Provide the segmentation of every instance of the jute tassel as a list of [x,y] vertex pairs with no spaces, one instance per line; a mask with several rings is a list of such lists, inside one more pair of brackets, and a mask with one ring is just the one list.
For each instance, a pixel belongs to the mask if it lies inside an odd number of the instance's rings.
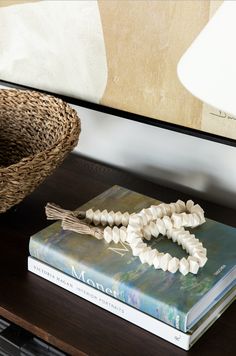
[[73,231],[82,234],[86,234],[91,235],[98,239],[102,239],[103,237],[103,229],[92,227],[88,224],[84,222],[79,220],[77,216],[84,218],[85,217],[85,213],[84,212],[76,211],[72,211],[64,209],[57,205],[52,203],[47,203],[46,207],[45,208],[46,215],[48,220],[62,220],[61,224],[63,229]]
[[90,226],[84,222],[81,222],[79,219],[72,215],[67,215],[62,221],[62,228],[66,230],[70,230],[81,234],[86,234],[91,235],[98,239],[103,239],[103,230],[99,228]]
[[64,209],[60,207],[60,206],[53,203],[47,203],[46,207],[45,208],[45,212],[48,220],[63,220],[65,217],[70,216],[75,216],[81,218],[85,218],[85,212],[82,212],[77,210],[73,211]]

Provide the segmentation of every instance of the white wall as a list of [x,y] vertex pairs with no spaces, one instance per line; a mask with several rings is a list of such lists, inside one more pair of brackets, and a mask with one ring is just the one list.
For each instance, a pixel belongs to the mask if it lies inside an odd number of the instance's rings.
[[194,191],[201,197],[226,205],[236,207],[236,148],[201,139],[132,121],[80,107],[75,107],[81,119],[82,125],[82,131],[79,144],[76,151],[85,156],[109,163],[116,166],[132,171],[148,178],[153,181],[162,182],[164,185],[182,189],[188,192]]

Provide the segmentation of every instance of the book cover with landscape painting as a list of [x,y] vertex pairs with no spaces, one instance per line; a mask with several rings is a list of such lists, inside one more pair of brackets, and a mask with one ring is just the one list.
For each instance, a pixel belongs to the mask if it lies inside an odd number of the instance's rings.
[[[202,241],[208,252],[208,261],[204,267],[200,269],[197,275],[189,274],[185,276],[178,272],[174,274],[155,269],[147,264],[141,264],[139,258],[132,255],[129,243],[107,243],[103,240],[98,240],[91,236],[78,234],[70,231],[63,230],[59,221],[32,236],[30,240],[30,255],[35,258],[133,307],[182,331],[186,332],[231,288],[235,285],[236,266],[236,228],[208,219],[206,223],[191,231]],[[85,210],[90,208],[104,210],[137,212],[146,207],[161,203],[154,199],[118,186],[114,186],[82,206],[80,210]],[[185,251],[162,235],[149,241],[152,248],[156,247],[160,252],[168,252],[173,256],[180,258],[186,256]]]

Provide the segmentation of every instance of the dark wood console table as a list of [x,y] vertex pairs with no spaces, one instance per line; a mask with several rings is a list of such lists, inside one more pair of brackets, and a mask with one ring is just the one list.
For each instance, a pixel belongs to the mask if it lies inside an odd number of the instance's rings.
[[[1,236],[0,261],[0,315],[71,355],[123,355],[168,356],[172,355],[183,356],[187,354],[200,356],[207,355],[233,355],[236,350],[235,325],[236,315],[235,302],[190,350],[186,352],[114,315],[32,274],[27,271],[28,241],[30,236],[50,223],[45,219],[44,206],[49,200],[69,209],[74,209],[114,184],[118,184],[145,194],[153,196],[167,202],[180,198],[185,199],[190,197],[179,192],[148,182],[128,173],[71,154],[59,169],[50,177],[32,194],[21,203],[4,214],[0,214],[0,232]],[[231,209],[195,199],[201,204],[207,213],[208,217],[236,226],[236,211]]]

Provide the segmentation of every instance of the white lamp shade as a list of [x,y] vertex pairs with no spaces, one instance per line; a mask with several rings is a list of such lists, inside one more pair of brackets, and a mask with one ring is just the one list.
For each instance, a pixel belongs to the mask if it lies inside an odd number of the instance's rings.
[[179,78],[183,85],[195,96],[204,102],[229,114],[236,115],[236,1],[225,1],[182,57],[178,64],[177,70]]

